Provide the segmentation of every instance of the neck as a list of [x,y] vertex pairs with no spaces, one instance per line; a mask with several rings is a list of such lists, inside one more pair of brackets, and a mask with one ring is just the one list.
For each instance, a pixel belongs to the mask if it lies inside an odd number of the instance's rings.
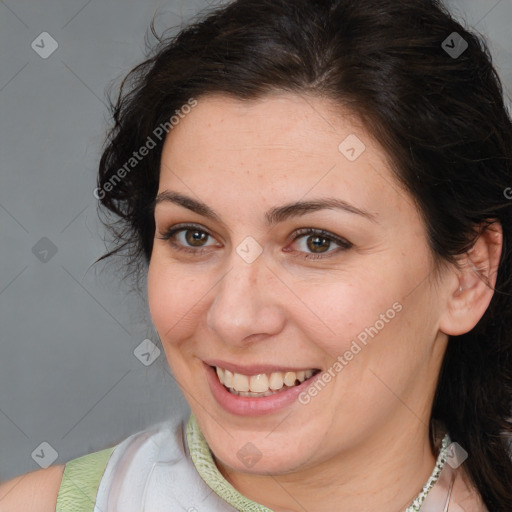
[[[290,473],[278,475],[259,475],[234,471],[216,460],[216,464],[223,475],[239,492],[250,499],[267,507],[276,512],[311,510],[318,512],[337,510],[349,510],[353,512],[360,512],[369,510],[392,511],[402,511],[408,506],[420,491],[432,472],[435,465],[437,454],[432,453],[429,442],[428,429],[417,421],[417,428],[395,428],[381,431],[378,439],[374,439],[314,466]],[[318,496],[322,497],[319,504]]]

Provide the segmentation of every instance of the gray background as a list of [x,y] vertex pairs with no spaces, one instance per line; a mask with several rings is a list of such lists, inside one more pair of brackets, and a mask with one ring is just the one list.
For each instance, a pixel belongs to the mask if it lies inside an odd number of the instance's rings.
[[[106,91],[144,57],[146,29],[156,12],[157,28],[176,27],[213,2],[200,1],[114,0],[0,0],[0,224],[1,228],[0,273],[0,481],[40,468],[53,457],[47,442],[56,451],[54,465],[114,444],[127,436],[188,407],[168,370],[164,352],[147,367],[133,353],[145,338],[158,343],[144,302],[122,284],[111,268],[90,265],[104,250],[104,232],[96,214],[95,175],[107,124]],[[488,37],[495,62],[507,92],[509,106],[512,95],[512,0],[453,0],[446,3],[466,22]],[[34,40],[42,47],[40,33],[47,32],[59,43],[56,51],[44,60],[31,46]],[[51,48],[47,39],[41,52]]]

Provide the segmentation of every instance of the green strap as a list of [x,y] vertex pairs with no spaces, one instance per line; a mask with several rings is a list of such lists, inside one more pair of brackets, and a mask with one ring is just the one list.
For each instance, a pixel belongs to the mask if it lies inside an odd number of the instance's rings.
[[88,454],[70,461],[66,464],[57,499],[56,512],[92,512],[95,506],[97,491],[108,461],[115,447],[115,446],[106,449]]
[[273,512],[272,510],[245,497],[226,480],[216,465],[211,451],[205,439],[193,414],[191,414],[186,429],[187,442],[190,454],[195,467],[201,477],[212,490],[225,501],[238,511],[245,512]]

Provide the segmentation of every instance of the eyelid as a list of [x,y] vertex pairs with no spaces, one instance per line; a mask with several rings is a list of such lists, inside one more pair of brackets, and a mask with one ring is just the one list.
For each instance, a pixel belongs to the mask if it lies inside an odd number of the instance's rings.
[[195,230],[203,232],[210,236],[214,237],[210,231],[201,224],[189,223],[179,223],[171,226],[167,228],[160,232],[161,238],[165,239],[180,231]]

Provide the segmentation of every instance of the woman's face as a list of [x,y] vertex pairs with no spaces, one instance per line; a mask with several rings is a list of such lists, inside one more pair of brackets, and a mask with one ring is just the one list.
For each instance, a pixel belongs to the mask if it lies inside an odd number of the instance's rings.
[[[154,246],[149,267],[148,288],[150,311],[171,368],[216,458],[233,470],[260,473],[284,473],[321,464],[335,457],[350,457],[382,449],[382,441],[395,438],[398,432],[425,437],[436,380],[447,340],[439,328],[448,286],[442,276],[434,281],[432,260],[423,223],[409,195],[399,186],[387,164],[384,152],[357,122],[326,99],[277,93],[251,103],[220,95],[201,97],[195,107],[171,130],[163,148]],[[213,367],[220,367],[224,386]],[[248,387],[258,395],[243,396]]]

